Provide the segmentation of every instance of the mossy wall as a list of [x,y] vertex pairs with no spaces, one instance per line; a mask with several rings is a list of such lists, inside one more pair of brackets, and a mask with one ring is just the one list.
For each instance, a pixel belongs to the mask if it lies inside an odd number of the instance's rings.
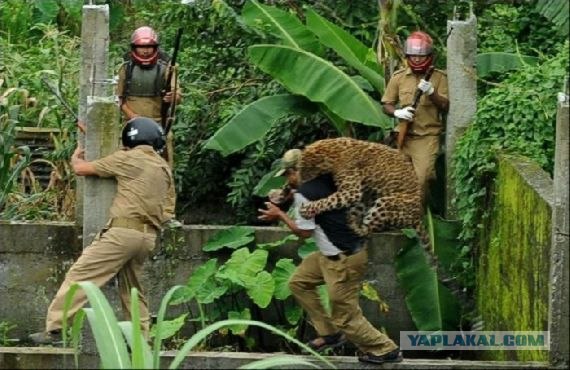
[[[548,299],[551,228],[552,180],[539,166],[522,157],[502,156],[498,162],[498,170],[490,205],[491,209],[490,216],[485,223],[482,241],[480,246],[477,282],[477,305],[486,331],[548,331]],[[548,353],[544,351],[481,351],[482,358],[493,360],[548,361]]]

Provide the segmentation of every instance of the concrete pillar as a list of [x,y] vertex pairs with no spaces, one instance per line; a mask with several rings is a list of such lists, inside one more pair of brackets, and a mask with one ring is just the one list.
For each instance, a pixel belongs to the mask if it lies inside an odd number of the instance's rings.
[[[88,96],[103,96],[107,95],[105,86],[101,84],[93,84],[91,80],[103,80],[107,77],[108,59],[109,35],[109,9],[108,5],[85,5],[83,8],[81,38],[81,66],[79,78],[79,105],[78,116],[88,127],[92,125],[87,119],[88,101]],[[84,177],[77,177],[76,190],[76,224],[81,225],[83,224]],[[81,146],[85,147],[85,135],[79,133],[78,138],[78,142]]]
[[[108,77],[109,19],[109,5],[84,5],[83,10],[81,52],[80,90],[80,101],[79,118],[86,123],[86,134],[80,139],[85,149],[85,159],[90,160],[95,160],[112,153],[118,148],[120,137],[120,119],[118,107],[115,103],[111,81]],[[108,211],[115,193],[116,187],[115,180],[93,177],[83,178],[81,189],[77,194],[82,207],[76,212],[79,216],[78,223],[83,225],[83,247],[87,246],[92,240],[95,235],[104,225],[108,218]]]
[[549,322],[550,340],[550,364],[562,368],[567,368],[570,363],[569,354],[569,294],[569,256],[570,252],[569,231],[570,220],[569,209],[569,184],[570,180],[569,173],[570,160],[569,155],[569,105],[567,96],[564,102],[559,102],[557,116],[554,176],[554,203],[552,219],[552,245],[551,254]]
[[[85,159],[90,160],[95,160],[110,154],[117,150],[120,142],[121,124],[119,111],[113,97],[89,97],[88,102],[87,120],[89,124],[85,139]],[[112,179],[95,177],[85,177],[84,187],[83,242],[85,248],[105,224],[109,217],[108,212],[116,191],[116,181]]]
[[456,218],[456,211],[451,201],[455,196],[455,190],[451,180],[452,166],[452,161],[457,140],[464,132],[475,117],[477,98],[476,71],[475,66],[477,47],[477,23],[476,18],[472,12],[466,21],[453,20],[447,22],[447,31],[449,35],[447,42],[447,73],[449,85],[449,96],[450,106],[447,118],[446,136],[445,140],[446,144],[445,154],[446,158],[446,217],[451,219]]

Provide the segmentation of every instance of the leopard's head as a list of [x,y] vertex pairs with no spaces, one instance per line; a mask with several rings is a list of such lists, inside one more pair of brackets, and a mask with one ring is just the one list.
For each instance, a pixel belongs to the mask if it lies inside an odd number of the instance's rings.
[[318,151],[310,150],[312,148],[307,147],[303,152],[299,166],[299,173],[300,181],[303,182],[309,181],[323,174],[330,172],[333,166],[329,157],[321,155]]

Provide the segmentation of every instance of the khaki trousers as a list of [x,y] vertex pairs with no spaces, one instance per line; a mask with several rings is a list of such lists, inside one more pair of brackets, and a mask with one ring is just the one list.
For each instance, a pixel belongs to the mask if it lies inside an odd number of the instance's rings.
[[424,198],[427,190],[428,181],[435,178],[435,164],[439,150],[439,136],[435,136],[407,136],[402,149],[402,152],[410,157],[419,182]]
[[[150,325],[150,317],[147,304],[140,281],[144,262],[155,246],[156,235],[152,233],[145,233],[135,230],[117,227],[113,227],[104,232],[100,233],[90,245],[84,249],[80,257],[72,266],[66,275],[65,279],[48,309],[46,320],[46,330],[50,331],[62,328],[65,297],[71,285],[76,282],[89,281],[100,287],[117,275],[119,283],[119,292],[125,319],[130,321],[130,291],[132,287],[137,288],[138,292],[141,329],[147,338]],[[86,295],[82,289],[77,289],[67,316],[72,317],[87,301]]]
[[[305,258],[295,271],[289,282],[289,286],[295,298],[307,313],[319,336],[330,335],[342,331],[349,341],[353,342],[361,351],[371,353],[375,355],[383,355],[397,348],[397,346],[389,337],[378,330],[365,318],[359,305],[359,299],[360,285],[365,272],[368,258],[367,249],[363,250],[351,256],[340,255],[340,259],[336,261],[331,260],[319,252],[314,252]],[[321,303],[317,289],[321,284],[326,284],[331,305],[331,316],[327,314]]]
[[[176,196],[174,183],[168,190],[168,195],[165,203],[164,214],[166,220],[175,218],[175,210]],[[173,134],[171,130],[167,135],[166,140],[165,152],[163,152],[163,157],[169,165],[172,171],[174,171],[174,145]]]

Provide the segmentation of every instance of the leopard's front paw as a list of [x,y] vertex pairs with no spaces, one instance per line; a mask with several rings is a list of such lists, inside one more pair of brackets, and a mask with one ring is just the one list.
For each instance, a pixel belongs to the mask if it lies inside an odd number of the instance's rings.
[[299,212],[302,217],[306,219],[309,219],[315,217],[317,210],[315,206],[311,203],[307,203],[300,208]]

